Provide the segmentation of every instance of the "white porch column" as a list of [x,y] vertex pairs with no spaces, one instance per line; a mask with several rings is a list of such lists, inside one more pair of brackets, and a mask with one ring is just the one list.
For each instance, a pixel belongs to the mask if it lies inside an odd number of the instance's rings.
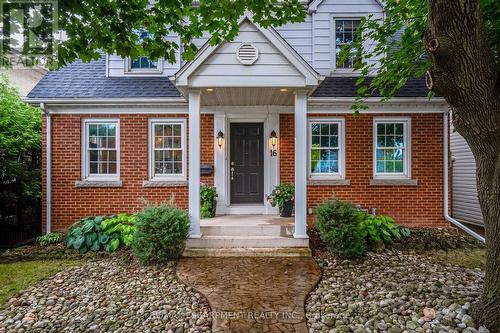
[[189,169],[189,202],[188,206],[191,224],[190,225],[190,238],[201,238],[200,225],[200,90],[190,90],[188,99],[189,105],[189,132],[188,137],[189,141],[188,145],[189,151],[188,157]]
[[306,230],[307,220],[307,90],[297,90],[295,93],[295,162],[295,225],[294,238],[308,238]]

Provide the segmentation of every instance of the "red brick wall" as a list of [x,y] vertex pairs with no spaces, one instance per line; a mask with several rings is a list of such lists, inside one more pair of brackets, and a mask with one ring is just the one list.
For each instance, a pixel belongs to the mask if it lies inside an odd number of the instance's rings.
[[[150,202],[168,202],[172,195],[176,206],[187,209],[188,197],[187,186],[147,188],[143,187],[143,181],[148,180],[148,119],[166,117],[186,117],[186,115],[119,115],[112,118],[120,118],[120,177],[124,186],[117,188],[76,188],[74,182],[81,179],[81,159],[80,155],[81,145],[81,119],[86,118],[98,118],[102,116],[72,115],[57,115],[52,117],[52,230],[63,230],[67,228],[76,220],[82,217],[103,214],[112,214],[122,212],[132,212],[139,209],[143,206],[141,199],[145,199]],[[213,115],[201,115],[202,163],[213,163],[214,150],[213,145]],[[43,181],[45,185],[45,120],[44,118],[44,148]],[[203,176],[202,181],[213,185],[213,176]],[[45,227],[45,186],[43,196],[43,224]]]
[[[378,214],[387,214],[391,216],[399,223],[411,226],[448,226],[443,217],[443,146],[442,135],[443,127],[441,114],[422,114],[402,115],[411,117],[412,178],[418,181],[418,186],[369,186],[373,173],[372,169],[373,161],[373,116],[364,114],[357,117],[350,115],[310,115],[310,117],[325,117],[332,116],[345,117],[346,147],[346,179],[350,179],[350,186],[308,186],[308,207],[313,208],[326,199],[330,198],[334,194],[340,199],[363,205],[364,208],[376,208]],[[281,114],[280,119],[280,176],[282,182],[294,182],[294,116],[290,114]],[[376,115],[380,116],[395,116],[393,115]]]

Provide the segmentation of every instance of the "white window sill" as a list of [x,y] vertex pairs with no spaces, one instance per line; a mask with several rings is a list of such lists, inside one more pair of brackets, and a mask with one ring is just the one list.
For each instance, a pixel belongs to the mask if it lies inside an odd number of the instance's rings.
[[185,180],[151,180],[147,181],[143,181],[143,187],[151,188],[154,187],[184,187],[188,185],[188,182]]
[[310,186],[350,186],[350,180],[346,179],[329,179],[323,178],[325,179],[320,179],[310,178],[308,181],[307,185]]
[[159,75],[163,74],[163,72],[159,70],[154,70],[154,69],[152,70],[135,70],[125,71],[124,74],[133,76],[134,75]]
[[122,181],[118,180],[82,180],[80,181],[76,181],[75,183],[75,187],[80,188],[89,188],[96,187],[100,188],[113,187],[121,187],[123,186]]
[[370,179],[370,186],[417,186],[417,180],[415,179],[403,178],[372,178],[374,179]]

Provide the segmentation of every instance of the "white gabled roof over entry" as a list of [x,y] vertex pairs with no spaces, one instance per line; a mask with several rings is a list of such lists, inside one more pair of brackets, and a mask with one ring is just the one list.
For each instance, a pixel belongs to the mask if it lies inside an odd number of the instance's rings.
[[190,88],[217,87],[315,87],[319,84],[320,76],[273,28],[263,28],[253,22],[250,14],[247,14],[240,19],[240,31],[233,41],[223,43],[217,46],[204,45],[199,51],[194,60],[187,63],[181,68],[175,76],[175,85],[181,89]]

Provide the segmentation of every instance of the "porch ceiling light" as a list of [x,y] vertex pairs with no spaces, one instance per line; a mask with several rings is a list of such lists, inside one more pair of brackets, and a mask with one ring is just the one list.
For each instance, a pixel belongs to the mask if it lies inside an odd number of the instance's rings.
[[277,133],[273,130],[270,135],[270,144],[271,144],[273,148],[275,148],[277,144]]
[[219,131],[216,138],[217,138],[217,143],[220,149],[221,148],[222,148],[223,143],[224,139],[224,136],[222,131]]
[[207,88],[206,90],[207,92],[211,92],[215,89],[211,88]]
[[280,91],[282,92],[286,92],[289,90],[285,88],[281,88]]

